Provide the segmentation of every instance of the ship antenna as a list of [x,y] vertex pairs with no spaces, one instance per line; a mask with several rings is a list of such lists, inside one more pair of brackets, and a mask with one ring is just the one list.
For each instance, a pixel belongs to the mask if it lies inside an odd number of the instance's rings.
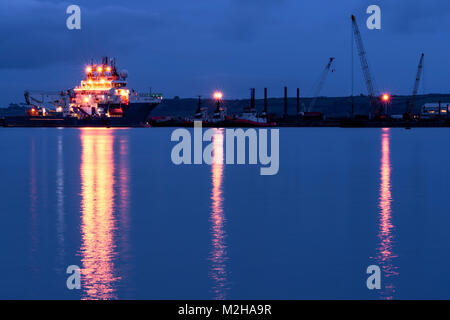
[[217,99],[217,103],[216,112],[220,112],[221,104],[221,99]]
[[198,114],[201,110],[201,95],[199,95],[198,98],[198,105],[197,112]]

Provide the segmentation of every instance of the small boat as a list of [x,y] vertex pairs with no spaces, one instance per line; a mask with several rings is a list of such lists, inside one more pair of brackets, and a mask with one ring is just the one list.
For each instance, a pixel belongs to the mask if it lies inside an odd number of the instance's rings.
[[243,113],[233,119],[232,118],[232,122],[235,126],[244,127],[267,127],[276,126],[276,123],[268,121],[267,115],[265,112],[259,113],[256,111],[255,104],[255,89],[251,89],[251,99],[250,106],[244,108]]

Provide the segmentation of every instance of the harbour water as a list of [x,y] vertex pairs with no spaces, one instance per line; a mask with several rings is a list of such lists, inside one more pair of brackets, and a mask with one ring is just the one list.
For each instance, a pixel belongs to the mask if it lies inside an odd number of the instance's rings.
[[[277,176],[261,176],[257,165],[174,165],[171,160],[170,128],[133,129],[25,129],[0,129],[0,201],[1,213],[0,236],[0,299],[350,299],[450,299],[450,269],[450,150],[447,146],[450,129],[382,129],[280,128],[280,167]],[[366,285],[367,269],[371,264],[381,267],[381,290],[369,290]],[[68,290],[66,268],[72,265],[81,267],[81,289]],[[218,129],[213,142],[215,157],[224,157],[223,129]]]

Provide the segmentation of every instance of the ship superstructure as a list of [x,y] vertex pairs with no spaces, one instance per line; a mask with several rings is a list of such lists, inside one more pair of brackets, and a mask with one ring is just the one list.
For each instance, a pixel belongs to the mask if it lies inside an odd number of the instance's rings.
[[94,117],[102,116],[111,117],[120,117],[124,116],[128,109],[135,104],[157,104],[161,102],[162,95],[156,94],[140,94],[136,91],[127,88],[127,81],[128,73],[125,69],[118,73],[114,58],[109,61],[107,57],[104,57],[101,64],[90,64],[85,69],[86,79],[81,81],[80,85],[69,91],[69,105],[67,111],[69,115],[74,114],[81,117],[86,115]]

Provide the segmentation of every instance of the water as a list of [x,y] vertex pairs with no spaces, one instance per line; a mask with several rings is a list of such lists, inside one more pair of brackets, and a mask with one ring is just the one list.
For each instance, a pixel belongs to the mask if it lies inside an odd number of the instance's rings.
[[[449,131],[445,129],[391,129],[287,128],[280,131],[280,172],[274,176],[260,176],[258,166],[242,165],[193,165],[175,166],[171,161],[170,129],[0,129],[0,203],[1,213],[0,236],[0,299],[128,299],[409,299],[428,298],[449,299],[450,243],[450,167]],[[82,270],[82,286],[80,290],[68,290],[66,268],[77,264]],[[366,268],[376,264],[382,269],[381,290],[368,290]],[[216,157],[223,157],[223,131],[218,130],[213,142]]]

